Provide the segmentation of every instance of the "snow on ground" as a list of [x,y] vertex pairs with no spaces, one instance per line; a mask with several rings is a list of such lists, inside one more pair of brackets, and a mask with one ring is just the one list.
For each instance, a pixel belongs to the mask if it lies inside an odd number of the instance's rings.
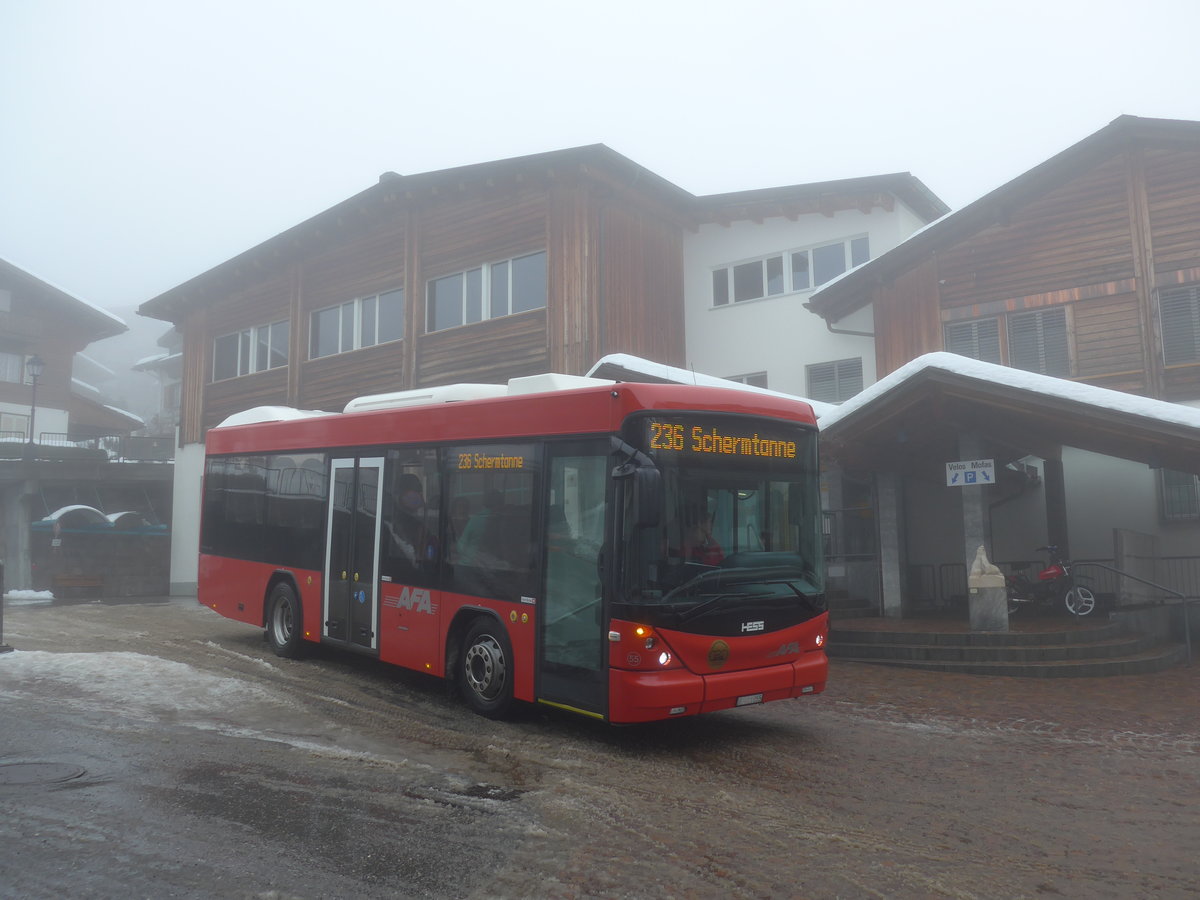
[[272,691],[237,678],[214,675],[185,664],[133,652],[61,653],[17,650],[0,655],[0,692],[10,697],[43,697],[50,693],[60,702],[75,707],[144,720],[194,724],[232,708],[275,701]]
[[49,591],[15,590],[5,593],[3,597],[4,602],[14,605],[26,605],[53,601],[55,598],[53,593]]

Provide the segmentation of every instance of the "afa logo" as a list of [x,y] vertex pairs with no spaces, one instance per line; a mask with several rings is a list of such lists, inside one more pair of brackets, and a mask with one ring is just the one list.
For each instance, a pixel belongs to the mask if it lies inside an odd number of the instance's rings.
[[433,615],[436,611],[436,607],[432,602],[430,590],[405,586],[401,590],[398,596],[389,596],[384,598],[383,605],[386,607],[424,613]]

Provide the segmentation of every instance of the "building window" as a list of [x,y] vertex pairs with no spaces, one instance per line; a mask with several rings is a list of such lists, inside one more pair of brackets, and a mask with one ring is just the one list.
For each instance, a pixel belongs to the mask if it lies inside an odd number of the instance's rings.
[[726,380],[735,382],[764,389],[768,387],[767,372],[757,372],[748,374],[729,376]]
[[10,438],[19,435],[23,438],[32,439],[32,435],[28,435],[29,421],[29,416],[12,413],[0,413],[0,438]]
[[978,360],[1058,377],[1069,377],[1071,373],[1069,338],[1065,307],[1010,314],[1006,316],[951,323],[944,326],[944,344],[947,351]]
[[840,403],[858,394],[863,389],[862,358],[854,358],[806,366],[808,399],[830,403]]
[[821,285],[851,268],[870,259],[868,236],[854,238],[814,247],[796,249],[756,259],[720,267],[713,270],[713,306],[725,306],[732,302],[741,302],[809,290]]
[[1159,297],[1164,363],[1170,365],[1200,362],[1200,285],[1189,285],[1183,287],[1161,290]]
[[1023,370],[1060,377],[1070,377],[1071,371],[1065,307],[1008,315],[1009,366]]
[[1193,474],[1163,469],[1160,481],[1163,516],[1164,520],[1191,520],[1200,518],[1200,478]]
[[404,289],[400,288],[314,311],[311,316],[310,335],[310,358],[314,359],[399,340],[404,337]]
[[217,337],[214,342],[213,369],[213,382],[281,367],[287,365],[290,334],[290,322],[280,321]]
[[426,331],[432,332],[543,308],[547,302],[547,256],[545,250],[540,252],[484,265],[431,280],[427,283],[427,314]]
[[0,381],[19,384],[23,382],[24,357],[20,354],[5,352],[0,352]]

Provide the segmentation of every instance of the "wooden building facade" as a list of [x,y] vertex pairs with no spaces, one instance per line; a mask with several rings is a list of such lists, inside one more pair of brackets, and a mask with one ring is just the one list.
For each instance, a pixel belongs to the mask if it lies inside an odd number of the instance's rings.
[[232,413],[260,404],[338,411],[354,396],[457,382],[493,382],[546,371],[581,374],[604,353],[627,352],[679,365],[684,361],[681,243],[691,196],[601,145],[406,177],[386,173],[375,186],[144,304],[138,312],[174,323],[184,336],[180,444],[201,442],[205,431]]
[[1200,399],[1200,123],[1123,116],[1088,138],[909,239],[906,243],[815,294],[808,307],[832,323],[859,309],[873,305],[877,368],[880,377],[922,354],[944,349],[985,360],[1160,399]]

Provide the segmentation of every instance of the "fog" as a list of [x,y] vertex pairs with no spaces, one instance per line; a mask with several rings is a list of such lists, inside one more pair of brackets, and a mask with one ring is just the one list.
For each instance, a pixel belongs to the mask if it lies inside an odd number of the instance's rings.
[[[519,0],[510,3],[298,2],[226,0],[187,5],[146,0],[10,0],[0,7],[0,109],[5,130],[0,152],[0,257],[134,324],[136,306],[368,187],[386,170],[409,174],[601,142],[689,192],[705,194],[904,171],[912,172],[955,209],[1098,130],[1120,114],[1200,120],[1193,47],[1200,11],[1194,0],[1007,2],[814,3],[797,0],[610,2],[601,5]],[[150,354],[166,323],[150,323],[132,348],[88,350],[117,364]]]

